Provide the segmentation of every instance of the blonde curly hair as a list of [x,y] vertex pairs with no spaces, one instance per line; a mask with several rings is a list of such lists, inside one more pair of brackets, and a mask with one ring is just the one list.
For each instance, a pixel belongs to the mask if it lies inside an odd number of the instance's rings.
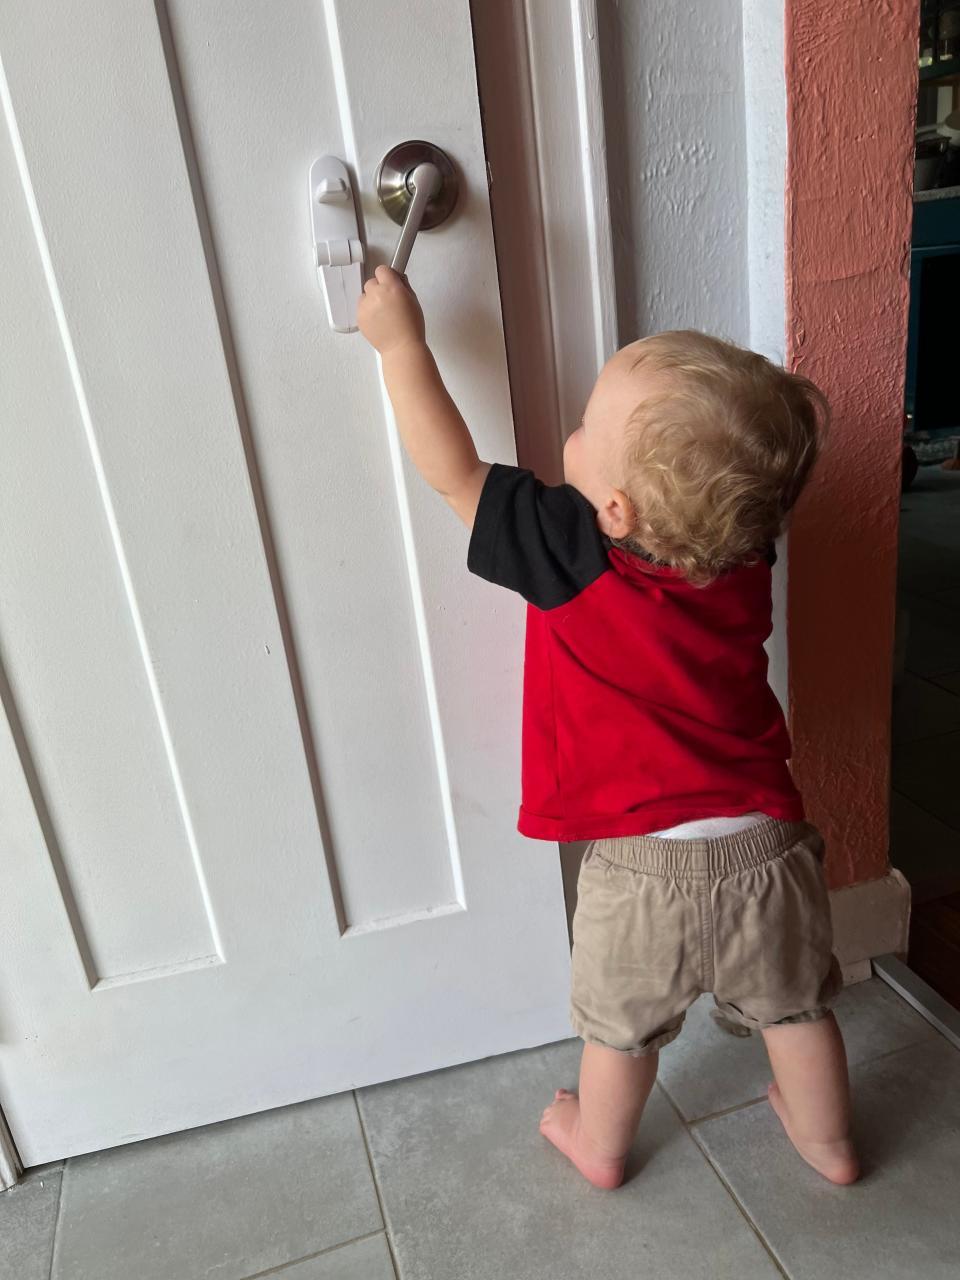
[[812,469],[830,416],[826,398],[809,379],[790,373],[760,355],[696,331],[668,331],[641,341],[633,368],[653,373],[656,391],[637,406],[628,423],[622,461],[625,492],[635,507],[638,523],[629,537],[617,544],[680,570],[691,582],[703,586],[731,567],[760,559],[781,530]]

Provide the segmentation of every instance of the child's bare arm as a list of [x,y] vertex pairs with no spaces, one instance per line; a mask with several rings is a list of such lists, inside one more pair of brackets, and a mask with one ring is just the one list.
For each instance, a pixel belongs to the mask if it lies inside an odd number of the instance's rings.
[[366,284],[358,309],[358,323],[362,333],[381,355],[383,375],[403,444],[425,480],[438,491],[466,524],[472,527],[482,487],[490,466],[479,459],[467,426],[443,383],[433,357],[425,341],[423,316],[415,295],[400,275],[382,265]]

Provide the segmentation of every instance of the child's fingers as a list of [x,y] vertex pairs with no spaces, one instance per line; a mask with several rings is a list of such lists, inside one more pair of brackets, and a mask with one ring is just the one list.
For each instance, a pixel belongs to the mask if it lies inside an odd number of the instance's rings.
[[398,283],[403,283],[403,277],[388,266],[384,265],[379,265],[375,271],[375,278],[382,284],[387,284],[391,282]]

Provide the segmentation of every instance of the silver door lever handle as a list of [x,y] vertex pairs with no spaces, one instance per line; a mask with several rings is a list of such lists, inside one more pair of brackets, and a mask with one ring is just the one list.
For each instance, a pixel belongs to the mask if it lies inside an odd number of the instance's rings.
[[458,191],[457,172],[445,153],[428,143],[414,141],[401,144],[390,151],[381,162],[376,175],[377,193],[383,208],[393,220],[402,226],[391,264],[392,269],[404,274],[418,232],[436,226],[448,217],[456,202]]
[[413,198],[404,220],[391,263],[391,268],[401,274],[405,272],[414,243],[421,226],[428,202],[440,187],[441,175],[436,166],[429,162],[418,164],[408,180],[408,186],[413,189]]

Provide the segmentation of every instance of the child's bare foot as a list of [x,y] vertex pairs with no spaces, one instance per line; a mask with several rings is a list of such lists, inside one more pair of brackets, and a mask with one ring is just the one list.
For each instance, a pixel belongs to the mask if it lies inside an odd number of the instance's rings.
[[768,1099],[796,1150],[807,1163],[823,1176],[835,1184],[846,1185],[855,1182],[859,1176],[859,1164],[851,1141],[847,1139],[825,1142],[800,1142],[791,1131],[790,1120],[783,1097],[776,1083],[771,1083],[768,1088]]
[[623,1182],[625,1158],[611,1158],[591,1149],[580,1129],[580,1117],[579,1098],[576,1094],[564,1089],[557,1089],[553,1103],[544,1110],[539,1127],[542,1134],[564,1155],[569,1159],[583,1176],[592,1184],[603,1189],[614,1189]]

